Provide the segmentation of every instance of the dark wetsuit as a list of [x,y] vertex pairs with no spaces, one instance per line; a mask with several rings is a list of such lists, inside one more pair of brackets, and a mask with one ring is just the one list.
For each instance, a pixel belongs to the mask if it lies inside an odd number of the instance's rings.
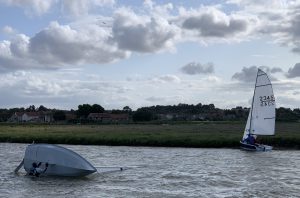
[[243,142],[249,143],[247,144],[255,145],[255,138],[249,134],[247,138],[243,140],[245,141]]
[[48,167],[48,163],[45,164],[45,168],[44,169],[40,168],[41,162],[37,164],[35,163],[33,163],[31,169],[30,167],[29,175],[35,176],[37,177],[42,173],[44,173],[47,169]]

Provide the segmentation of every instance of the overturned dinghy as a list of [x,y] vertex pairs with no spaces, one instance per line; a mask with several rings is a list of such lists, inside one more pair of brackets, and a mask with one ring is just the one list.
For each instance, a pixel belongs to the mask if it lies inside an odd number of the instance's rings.
[[97,171],[95,167],[91,165],[88,161],[73,151],[63,147],[55,145],[49,144],[32,144],[27,146],[23,162],[25,171],[29,174],[32,169],[33,164],[46,164],[47,168],[41,175],[58,176],[70,176],[77,177],[84,176],[88,175]]

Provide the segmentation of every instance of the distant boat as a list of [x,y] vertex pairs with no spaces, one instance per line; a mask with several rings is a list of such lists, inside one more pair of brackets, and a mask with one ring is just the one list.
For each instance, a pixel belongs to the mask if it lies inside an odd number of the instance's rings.
[[33,164],[38,165],[38,167],[41,163],[44,169],[41,175],[56,176],[69,176],[76,177],[85,176],[93,173],[97,171],[95,167],[88,162],[88,161],[78,154],[73,151],[63,147],[55,145],[49,144],[32,144],[27,146],[24,158],[21,164],[16,168],[15,172],[17,172],[23,164],[25,171],[29,174],[32,170]]
[[268,151],[272,150],[272,146],[265,145],[256,143],[257,135],[275,135],[275,97],[274,97],[272,85],[266,73],[260,69],[258,69],[255,85],[254,93],[250,110],[248,117],[247,122],[242,140],[240,141],[240,145],[242,149],[246,150],[255,151]]

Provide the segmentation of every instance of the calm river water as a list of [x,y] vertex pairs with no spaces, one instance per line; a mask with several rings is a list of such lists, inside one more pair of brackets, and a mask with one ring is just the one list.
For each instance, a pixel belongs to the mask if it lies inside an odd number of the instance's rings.
[[127,170],[107,173],[97,173],[84,178],[67,178],[43,177],[36,178],[25,176],[25,172],[22,168],[21,173],[17,175],[12,173],[23,157],[26,145],[20,144],[0,143],[0,163],[1,167],[0,178],[0,197],[125,197],[156,197],[160,198],[175,197],[287,197],[300,197],[300,151],[283,151],[261,152],[254,153],[242,151],[237,149],[205,149],[171,148],[129,147],[85,146],[76,146],[64,145],[83,156],[95,166],[116,166],[131,167]]

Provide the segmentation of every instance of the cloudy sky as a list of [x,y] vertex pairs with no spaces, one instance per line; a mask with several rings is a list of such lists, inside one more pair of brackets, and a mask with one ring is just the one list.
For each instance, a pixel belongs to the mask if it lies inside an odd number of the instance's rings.
[[27,107],[32,104],[64,109],[77,109],[78,103],[100,104],[106,109],[121,109],[127,105],[134,109],[144,106],[157,105],[171,105],[180,103],[195,104],[208,104],[213,103],[220,108],[231,108],[237,106],[250,106],[256,72],[259,67],[269,74],[272,79],[277,106],[300,108],[300,0],[214,0],[179,0],[175,1],[159,0],[129,1],[106,0],[0,0],[0,108]]

